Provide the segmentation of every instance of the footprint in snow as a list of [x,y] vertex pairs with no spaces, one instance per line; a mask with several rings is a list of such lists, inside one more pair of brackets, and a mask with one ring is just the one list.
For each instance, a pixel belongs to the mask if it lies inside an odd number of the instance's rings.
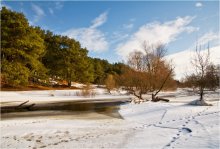
[[192,131],[190,128],[184,127],[182,128],[182,132],[187,133],[191,133]]
[[41,142],[41,140],[39,139],[37,139],[36,142]]
[[171,145],[169,144],[166,145],[167,147]]
[[61,140],[61,142],[70,142],[67,140]]

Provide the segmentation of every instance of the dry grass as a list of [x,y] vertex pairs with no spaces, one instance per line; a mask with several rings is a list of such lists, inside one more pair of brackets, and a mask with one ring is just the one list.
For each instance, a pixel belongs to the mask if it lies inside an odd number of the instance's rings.
[[75,93],[76,96],[90,97],[94,97],[96,94],[92,88],[90,84],[85,85],[87,86],[83,86],[85,87],[81,90]]
[[66,86],[61,86],[49,87],[38,85],[29,85],[25,87],[19,87],[5,86],[1,86],[0,90],[3,91],[24,91],[39,90],[70,90],[77,89],[79,88],[72,87],[70,88]]

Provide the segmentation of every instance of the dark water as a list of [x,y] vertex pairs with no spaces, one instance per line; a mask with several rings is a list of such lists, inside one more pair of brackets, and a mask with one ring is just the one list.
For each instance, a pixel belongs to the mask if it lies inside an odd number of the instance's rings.
[[45,118],[57,118],[66,119],[64,118],[73,119],[96,119],[117,118],[122,118],[118,111],[120,109],[120,105],[128,103],[128,101],[126,100],[106,100],[102,101],[98,100],[95,100],[91,101],[74,101],[58,102],[42,104],[37,104],[30,108],[25,108],[30,105],[26,104],[18,108],[2,107],[1,110],[1,120],[13,119],[18,118],[34,118],[32,117],[40,118],[38,117]]

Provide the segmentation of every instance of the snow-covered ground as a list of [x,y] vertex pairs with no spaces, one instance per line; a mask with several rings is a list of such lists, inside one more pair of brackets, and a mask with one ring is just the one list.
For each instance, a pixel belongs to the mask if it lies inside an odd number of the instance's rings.
[[112,92],[112,94],[107,93],[106,89],[96,88],[90,91],[93,92],[92,95],[86,97],[81,95],[82,94],[82,90],[53,90],[33,91],[2,91],[0,92],[1,104],[7,105],[18,104],[26,101],[29,100],[29,103],[42,103],[55,102],[68,101],[87,100],[91,100],[95,99],[97,100],[110,99],[114,100],[115,99],[122,98],[126,99],[131,97],[126,95],[125,94],[124,90],[119,93],[115,91]]
[[[121,105],[119,112],[122,118],[115,118],[98,113],[90,113],[74,116],[62,116],[40,117],[12,119],[1,120],[1,148],[133,148],[205,148],[220,148],[220,136],[219,123],[220,119],[219,100],[219,94],[209,94],[206,97],[213,106],[194,106],[185,104],[199,97],[192,95],[186,95],[179,91],[176,92],[167,92],[161,94],[172,100],[170,103],[165,103],[161,102],[155,103],[150,102],[139,104],[131,104]],[[16,100],[15,96],[19,97],[20,93],[11,92],[7,92],[9,99]],[[29,99],[36,96],[37,92],[22,92],[23,94],[28,95]],[[1,96],[1,98],[6,99],[6,92]],[[45,93],[41,96],[44,97]],[[54,97],[46,96],[52,98]]]

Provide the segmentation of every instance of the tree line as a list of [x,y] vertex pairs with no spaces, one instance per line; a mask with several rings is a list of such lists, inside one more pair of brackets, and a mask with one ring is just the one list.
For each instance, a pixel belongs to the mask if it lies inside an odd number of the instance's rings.
[[156,100],[156,95],[163,89],[173,88],[175,85],[173,69],[172,67],[164,58],[166,51],[164,44],[150,45],[144,42],[142,48],[143,52],[136,52],[130,53],[126,64],[120,63],[111,64],[106,60],[88,57],[88,50],[82,47],[80,43],[74,39],[64,36],[55,34],[50,31],[41,29],[40,27],[30,26],[28,21],[22,13],[15,12],[3,7],[1,11],[1,59],[1,79],[2,84],[7,84],[13,86],[24,86],[30,84],[37,84],[48,85],[50,79],[64,81],[70,88],[73,81],[77,82],[86,83],[105,84],[110,93],[112,89],[121,87],[137,97],[143,99],[142,95],[151,92],[152,94],[152,99]]
[[81,46],[80,42],[66,36],[57,35],[48,30],[44,30],[39,27],[31,26],[23,13],[19,13],[6,8],[2,6],[1,15],[1,84],[7,84],[13,86],[25,86],[31,83],[39,83],[45,85],[49,84],[49,79],[58,80],[65,80],[70,88],[72,80],[73,81],[85,83],[89,83],[104,84],[106,78],[108,74],[120,74],[121,68],[124,64],[120,63],[111,64],[106,60],[88,57],[88,50]]
[[[41,29],[42,28],[29,25],[28,21],[25,17],[24,14],[12,11],[2,6],[1,15],[1,85],[20,86],[24,86],[32,84],[50,85],[50,80],[54,80],[65,81],[65,84],[71,87],[71,82],[76,81],[74,82],[101,84],[105,84],[110,94],[112,89],[122,88],[142,100],[144,94],[151,93],[153,102],[158,100],[158,94],[161,90],[172,89],[176,89],[177,85],[177,81],[174,80],[174,66],[164,58],[167,50],[164,44],[150,44],[145,41],[142,44],[142,48],[129,54],[127,64],[119,63],[110,64],[107,60],[103,60],[98,58],[92,58],[88,56],[88,50],[82,47],[80,43],[74,39],[64,36],[55,34],[50,31]],[[216,89],[219,83],[218,68],[209,62],[209,53],[205,56],[201,54],[200,50],[196,50],[192,65],[195,66],[196,73],[194,73],[184,79],[185,80],[179,84],[183,87],[193,87],[199,89],[200,98],[203,99],[204,89],[207,88]]]

